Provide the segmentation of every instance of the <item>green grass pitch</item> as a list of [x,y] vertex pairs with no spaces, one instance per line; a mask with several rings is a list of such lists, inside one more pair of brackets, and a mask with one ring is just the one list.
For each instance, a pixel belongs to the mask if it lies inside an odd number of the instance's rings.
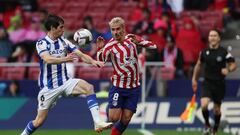
[[[105,131],[101,133],[96,133],[92,130],[38,130],[32,135],[108,135],[110,134],[110,130]],[[180,132],[172,130],[149,130],[156,135],[201,135],[201,132]],[[21,130],[0,130],[0,135],[19,135],[21,132]],[[139,131],[132,129],[128,129],[130,130],[125,130],[127,131],[123,134],[126,135],[143,135],[142,133],[138,132]],[[218,135],[231,135],[225,133],[219,132]]]

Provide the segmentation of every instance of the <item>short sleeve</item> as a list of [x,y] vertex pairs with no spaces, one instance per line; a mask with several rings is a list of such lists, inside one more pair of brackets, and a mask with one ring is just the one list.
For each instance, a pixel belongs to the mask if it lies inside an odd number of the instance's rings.
[[226,57],[225,58],[227,63],[234,62],[235,62],[235,58],[233,57],[231,53],[227,52],[226,55]]
[[36,45],[36,49],[38,53],[38,54],[40,57],[42,53],[49,50],[47,48],[47,43],[45,41],[41,40],[40,40],[38,41],[37,41]]
[[69,41],[70,40],[64,39],[62,37],[62,40],[66,43],[67,47],[66,45],[68,51],[71,53],[72,52],[76,49],[77,49],[76,45],[75,45]]

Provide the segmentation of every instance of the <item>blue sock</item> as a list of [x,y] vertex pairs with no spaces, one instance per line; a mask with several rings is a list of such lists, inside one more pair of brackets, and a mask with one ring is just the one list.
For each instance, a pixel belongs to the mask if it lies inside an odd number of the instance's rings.
[[87,102],[89,109],[94,108],[92,107],[98,106],[98,104],[97,99],[95,94],[94,94],[87,96]]
[[32,121],[30,121],[27,125],[25,129],[29,134],[31,134],[38,128],[34,126]]
[[123,133],[127,127],[128,125],[129,124],[125,125],[123,122],[119,121],[115,124],[115,126],[119,132]]

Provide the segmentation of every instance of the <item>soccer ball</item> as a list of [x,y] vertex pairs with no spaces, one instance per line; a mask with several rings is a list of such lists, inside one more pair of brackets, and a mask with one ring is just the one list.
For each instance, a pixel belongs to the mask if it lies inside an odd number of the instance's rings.
[[82,29],[77,30],[74,34],[74,38],[73,36],[74,41],[76,41],[80,47],[84,47],[84,46],[89,44],[93,39],[93,37],[91,33],[88,29],[80,28]]

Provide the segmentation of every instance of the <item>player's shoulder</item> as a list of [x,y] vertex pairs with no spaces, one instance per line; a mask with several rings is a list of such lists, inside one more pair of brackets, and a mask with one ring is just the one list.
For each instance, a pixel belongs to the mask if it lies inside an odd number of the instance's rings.
[[37,39],[36,46],[47,45],[48,43],[48,41],[44,38],[42,38],[38,40]]
[[109,40],[105,46],[105,48],[109,47],[113,47],[114,45],[118,43],[118,41],[116,41],[116,40],[112,38],[112,39]]

